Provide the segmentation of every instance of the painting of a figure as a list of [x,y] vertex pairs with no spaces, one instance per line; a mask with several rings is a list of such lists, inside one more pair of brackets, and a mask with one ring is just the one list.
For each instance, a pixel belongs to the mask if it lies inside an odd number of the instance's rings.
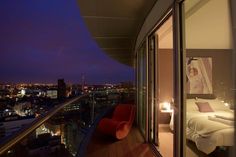
[[213,93],[212,84],[212,58],[208,57],[187,57],[186,64],[187,85],[187,93],[190,94],[211,94]]

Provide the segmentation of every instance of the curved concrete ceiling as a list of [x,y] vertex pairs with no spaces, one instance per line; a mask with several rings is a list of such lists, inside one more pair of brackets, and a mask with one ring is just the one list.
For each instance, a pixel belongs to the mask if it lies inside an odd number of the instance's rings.
[[77,0],[80,10],[81,15],[83,18],[92,36],[103,51],[104,51],[111,57],[117,60],[122,63],[132,66],[134,65],[134,51],[135,41],[138,33],[143,23],[145,18],[157,0],[96,0]]

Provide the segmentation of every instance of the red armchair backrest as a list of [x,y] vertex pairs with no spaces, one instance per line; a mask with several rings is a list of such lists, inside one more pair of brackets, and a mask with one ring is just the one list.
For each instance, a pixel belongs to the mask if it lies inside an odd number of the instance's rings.
[[112,119],[118,121],[126,121],[132,123],[134,119],[135,115],[135,106],[130,104],[121,104],[116,107],[114,112],[113,113]]

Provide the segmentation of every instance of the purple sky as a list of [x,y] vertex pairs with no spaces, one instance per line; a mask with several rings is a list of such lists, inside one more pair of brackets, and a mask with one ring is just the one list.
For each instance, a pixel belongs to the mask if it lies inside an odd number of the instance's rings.
[[85,79],[87,83],[117,83],[121,81],[127,81],[134,80],[134,69],[125,65],[118,63],[117,61],[110,58],[103,52],[102,52],[91,38],[79,13],[79,9],[75,0],[1,0],[0,3],[0,82],[26,82],[56,83],[58,78],[64,78],[66,82],[77,83],[81,83],[81,78],[82,74],[85,74]]

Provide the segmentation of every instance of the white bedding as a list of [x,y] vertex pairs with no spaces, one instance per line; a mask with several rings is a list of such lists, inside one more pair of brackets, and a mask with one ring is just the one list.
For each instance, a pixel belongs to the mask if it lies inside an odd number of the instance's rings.
[[[234,126],[232,125],[228,125],[232,123],[232,118],[231,120],[227,120],[227,118],[221,120],[225,121],[225,120],[229,122],[230,123],[224,123],[220,120],[216,119],[216,115],[226,117],[231,117],[233,116],[233,112],[223,106],[221,106],[218,104],[211,108],[214,108],[214,112],[199,112],[197,107],[195,105],[194,99],[189,101],[187,101],[187,134],[186,133],[187,139],[191,140],[195,142],[198,149],[203,152],[207,154],[208,154],[214,151],[217,146],[232,146],[234,143]],[[215,101],[215,103],[219,103],[219,101]],[[210,104],[211,106],[214,104]],[[210,118],[212,117],[213,119]]]

